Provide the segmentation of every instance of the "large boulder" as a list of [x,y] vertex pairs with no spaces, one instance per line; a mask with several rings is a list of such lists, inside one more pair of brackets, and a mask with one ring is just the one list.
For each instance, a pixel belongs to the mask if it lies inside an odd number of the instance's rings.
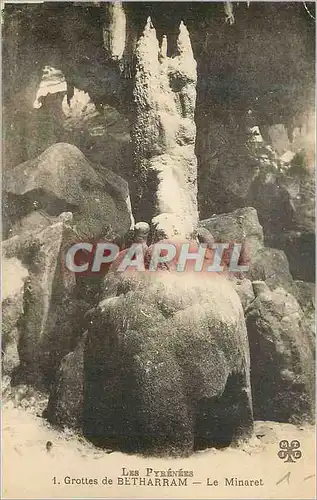
[[231,277],[231,282],[240,299],[244,311],[245,311],[254,299],[255,297],[251,281],[250,280],[245,278],[239,279],[235,277]]
[[208,230],[212,235],[216,243],[230,243],[235,242],[243,245],[244,250],[247,255],[248,262],[252,262],[259,250],[263,248],[264,244],[263,231],[262,227],[259,222],[256,210],[250,206],[242,209],[238,209],[230,213],[215,214],[210,218],[200,221],[199,226]]
[[2,264],[2,275],[3,279],[2,298],[2,365],[4,374],[11,374],[14,369],[19,365],[18,343],[19,337],[19,321],[23,312],[23,294],[24,284],[29,275],[29,272],[22,262],[15,257],[7,258],[4,257]]
[[4,176],[3,187],[5,193],[6,231],[9,235],[13,226],[36,210],[42,212],[47,217],[57,216],[64,212],[72,212],[74,229],[79,237],[91,239],[103,237],[112,239],[124,235],[131,226],[131,213],[129,203],[129,195],[127,183],[121,178],[112,172],[104,169],[102,176],[96,172],[78,148],[72,145],[64,143],[59,143],[50,147],[35,159],[25,162],[6,172]]
[[12,225],[9,233],[10,237],[22,235],[31,232],[35,232],[41,229],[43,229],[57,222],[58,222],[58,217],[54,216],[49,216],[41,211],[34,210],[27,215],[23,217],[14,224]]
[[215,243],[226,243],[230,244],[235,243],[242,245],[241,254],[243,258],[243,263],[249,267],[248,271],[244,271],[244,277],[252,281],[257,280],[261,280],[266,282],[270,288],[274,288],[279,285],[284,286],[289,290],[293,279],[290,272],[287,258],[283,251],[273,248],[265,247],[264,242],[263,229],[259,222],[257,212],[253,207],[247,207],[242,209],[238,209],[230,213],[222,214],[214,214],[211,218],[200,221],[198,229],[203,228],[208,231],[213,237]]
[[289,290],[291,289],[293,280],[292,276],[290,272],[287,257],[283,251],[274,248],[262,247],[253,257],[249,263],[249,269],[246,275],[252,281],[260,280],[265,281],[269,288],[273,289],[277,286],[282,286]]
[[315,336],[316,332],[315,301],[316,303],[315,290],[316,290],[315,283],[310,283],[297,280],[293,282],[291,292],[294,296],[298,302],[301,308],[305,315],[305,319],[309,326],[311,331],[311,335]]
[[82,429],[83,421],[82,422],[83,410],[84,388],[84,357],[86,334],[84,334],[76,346],[75,350],[67,354],[62,360],[56,376],[56,381],[51,392],[46,412],[46,416],[51,423],[75,429]]
[[299,303],[300,306],[305,313],[309,314],[313,312],[315,308],[316,297],[315,296],[315,284],[313,283],[296,280],[293,283],[293,294]]
[[249,374],[249,349],[242,307],[239,298],[229,282],[223,277],[218,275],[211,279],[192,273],[156,272],[118,272],[110,270],[103,284],[103,299],[93,315],[89,326],[85,354],[84,434],[99,446],[116,447],[122,450],[152,454],[190,454],[193,450],[210,446],[228,445],[234,440],[248,436],[252,429],[252,409]]
[[[19,276],[18,272],[20,268],[26,273],[23,285],[23,290],[18,293],[19,312],[22,308],[18,323],[18,350],[20,362],[13,375],[13,383],[29,383],[41,386],[49,385],[53,379],[55,369],[62,357],[73,348],[73,343],[77,333],[72,323],[77,303],[73,295],[76,284],[74,275],[67,270],[63,261],[63,257],[68,240],[72,241],[73,235],[71,230],[62,220],[53,225],[10,238],[3,243],[3,255],[8,262],[20,262],[15,281]],[[5,329],[10,329],[12,320],[4,316]]]
[[251,373],[254,413],[255,419],[262,420],[272,420],[284,422],[296,422],[311,419],[314,412],[314,340],[306,321],[305,316],[298,303],[294,297],[280,287],[271,292],[264,282],[254,282],[254,289],[256,298],[250,305],[246,312],[246,320],[250,345],[251,361]]

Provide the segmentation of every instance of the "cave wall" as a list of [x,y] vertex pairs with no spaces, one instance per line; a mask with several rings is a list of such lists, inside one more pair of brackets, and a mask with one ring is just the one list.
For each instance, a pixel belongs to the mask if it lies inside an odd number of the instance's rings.
[[[268,130],[277,124],[283,124],[290,136],[295,128],[308,123],[309,117],[314,111],[314,24],[300,4],[288,3],[251,3],[249,9],[244,3],[235,8],[235,21],[233,25],[224,23],[220,12],[204,22],[205,39],[202,44],[202,36],[197,37],[198,86],[196,115],[197,127],[196,151],[198,159],[198,173],[199,204],[201,219],[215,212],[230,211],[245,205],[249,188],[248,184],[258,165],[248,147],[248,136],[250,112],[252,113],[252,125],[257,125],[267,143],[272,144],[272,138],[268,134]],[[314,144],[312,140],[305,145],[314,163]]]

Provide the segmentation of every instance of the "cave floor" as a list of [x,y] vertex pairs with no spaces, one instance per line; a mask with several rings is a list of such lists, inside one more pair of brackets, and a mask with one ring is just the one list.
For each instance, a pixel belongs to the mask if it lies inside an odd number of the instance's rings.
[[[25,409],[15,405],[13,401],[4,402],[2,414],[3,472],[6,482],[3,486],[2,498],[104,498],[255,498],[314,498],[315,470],[315,428],[307,424],[298,426],[273,422],[255,422],[254,436],[238,448],[230,447],[222,450],[210,449],[199,452],[188,458],[149,458],[98,449],[84,439],[71,432],[54,430],[43,418],[36,416],[33,409]],[[194,478],[188,479],[187,486],[162,488],[154,487],[118,485],[118,477],[122,477],[122,467],[140,471],[140,476],[146,477],[146,467],[158,470],[166,470],[170,467],[174,470],[194,470]],[[290,441],[299,439],[302,458],[296,462],[285,462],[277,457],[279,442],[283,439]],[[262,479],[264,486],[252,487],[224,486],[225,478]],[[99,485],[65,484],[69,478],[94,478],[98,480]],[[99,484],[106,477],[114,479],[112,486]],[[217,488],[207,485],[216,479],[220,482]],[[55,475],[57,484],[53,484]],[[200,483],[193,486],[192,482]]]

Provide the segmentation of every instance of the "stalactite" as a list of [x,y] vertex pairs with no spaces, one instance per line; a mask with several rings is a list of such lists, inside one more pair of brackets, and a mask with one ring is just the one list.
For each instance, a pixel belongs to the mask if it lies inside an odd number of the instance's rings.
[[103,31],[104,46],[110,58],[114,60],[120,60],[122,57],[124,52],[126,40],[126,16],[121,2],[110,2],[107,6],[107,10],[108,18]]
[[231,25],[233,24],[235,19],[234,18],[232,2],[228,1],[227,0],[224,4],[225,20],[227,22]]

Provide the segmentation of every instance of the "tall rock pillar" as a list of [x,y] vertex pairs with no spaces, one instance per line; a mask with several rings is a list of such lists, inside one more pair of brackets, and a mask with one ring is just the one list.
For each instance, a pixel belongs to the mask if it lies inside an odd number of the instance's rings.
[[197,75],[195,61],[188,32],[184,24],[180,24],[177,45],[177,54],[173,57],[167,57],[167,38],[164,36],[160,47],[156,32],[149,17],[144,31],[137,44],[136,51],[136,67],[135,82],[133,94],[135,107],[134,119],[132,125],[132,137],[134,152],[134,177],[136,189],[135,202],[136,218],[151,222],[168,236],[178,235],[186,237],[190,234],[198,219],[197,202],[197,162],[195,154],[195,145],[196,129],[194,119]]

